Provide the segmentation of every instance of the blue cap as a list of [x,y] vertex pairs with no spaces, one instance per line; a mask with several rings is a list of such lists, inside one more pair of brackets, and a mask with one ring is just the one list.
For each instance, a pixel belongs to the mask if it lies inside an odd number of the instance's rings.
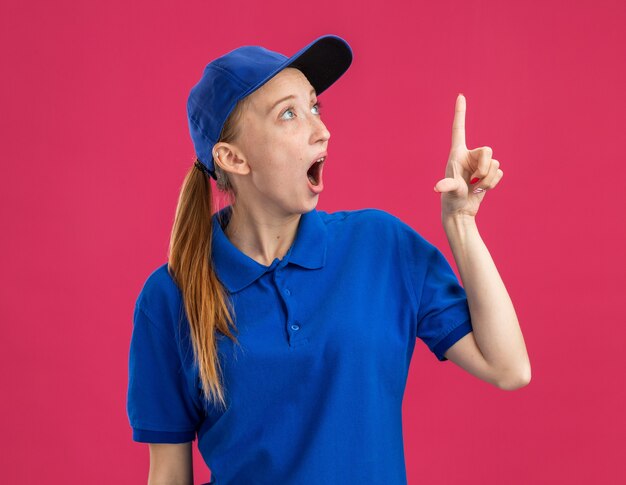
[[316,39],[289,58],[284,55],[259,46],[243,46],[233,50],[207,64],[199,81],[192,87],[187,102],[188,124],[196,155],[202,167],[212,178],[216,179],[212,149],[220,137],[224,123],[238,101],[256,90],[284,68],[291,67],[299,69],[306,77],[319,95],[339,78],[348,68],[352,61],[352,51],[348,43],[340,37],[333,35],[325,35]]

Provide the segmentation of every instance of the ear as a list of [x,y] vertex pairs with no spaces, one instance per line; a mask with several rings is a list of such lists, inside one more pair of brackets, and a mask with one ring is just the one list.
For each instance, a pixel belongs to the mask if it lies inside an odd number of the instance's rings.
[[215,163],[221,167],[225,172],[235,174],[244,175],[250,172],[249,166],[243,153],[236,145],[230,143],[220,142],[213,146],[213,154]]

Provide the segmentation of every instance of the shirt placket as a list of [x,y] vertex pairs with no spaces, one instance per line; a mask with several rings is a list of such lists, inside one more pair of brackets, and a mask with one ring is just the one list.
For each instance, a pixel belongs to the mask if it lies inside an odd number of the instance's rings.
[[281,262],[277,258],[272,265],[274,268],[272,278],[273,283],[284,304],[286,311],[286,326],[285,333],[288,345],[294,347],[301,345],[309,341],[304,335],[302,327],[302,323],[297,316],[297,292],[295,288],[289,284],[286,257]]

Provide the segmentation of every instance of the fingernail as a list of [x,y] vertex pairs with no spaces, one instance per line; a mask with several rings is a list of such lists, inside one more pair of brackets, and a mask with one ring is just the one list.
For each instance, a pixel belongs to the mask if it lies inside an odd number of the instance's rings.
[[470,184],[473,184],[480,180],[479,178],[473,178],[470,182]]

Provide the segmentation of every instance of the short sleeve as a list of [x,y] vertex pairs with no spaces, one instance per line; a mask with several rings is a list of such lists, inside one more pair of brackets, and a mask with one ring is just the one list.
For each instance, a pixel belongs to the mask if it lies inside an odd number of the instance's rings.
[[129,356],[129,375],[127,397],[127,414],[132,430],[133,441],[153,443],[182,443],[194,440],[201,420],[201,415],[189,391],[186,376],[176,341],[173,334],[167,332],[160,326],[138,304],[135,306],[133,328]]
[[424,280],[421,287],[417,328],[417,337],[423,340],[440,361],[448,360],[442,355],[455,343],[461,338],[472,331],[471,321],[466,293],[443,254],[434,246],[430,255]]
[[404,244],[409,277],[414,290],[417,306],[416,337],[421,339],[435,355],[439,361],[446,361],[444,354],[451,346],[468,333],[472,331],[471,319],[465,290],[460,284],[450,265],[440,250],[425,239],[408,225],[402,223],[404,236],[402,240]]

